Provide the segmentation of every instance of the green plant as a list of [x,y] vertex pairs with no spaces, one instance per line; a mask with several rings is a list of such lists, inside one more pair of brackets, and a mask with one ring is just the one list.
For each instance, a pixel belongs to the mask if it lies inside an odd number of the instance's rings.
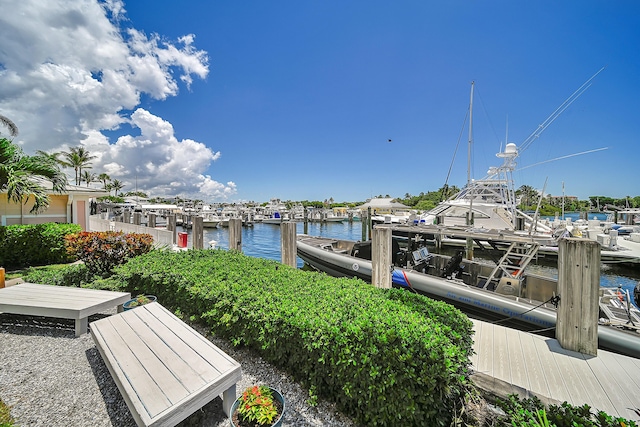
[[11,416],[10,413],[10,409],[0,398],[0,427],[13,427],[14,425],[14,420]]
[[124,263],[131,258],[148,252],[152,249],[153,237],[148,234],[126,233],[111,231],[104,232],[84,232],[72,234],[65,237],[67,252],[75,256],[84,262],[90,273],[104,277],[110,276],[113,268]]
[[28,282],[60,286],[83,287],[99,277],[91,273],[84,264],[65,264],[63,265],[55,265],[39,267],[32,267],[22,272],[21,277]]
[[82,231],[80,225],[74,224],[66,224],[44,223],[46,224],[0,226],[0,264],[6,268],[11,269],[50,264],[67,263],[77,259],[68,254],[65,247],[65,236]]
[[593,414],[589,405],[575,406],[565,402],[560,405],[550,405],[546,407],[537,397],[521,399],[516,395],[510,395],[506,401],[499,399],[495,403],[508,415],[501,422],[500,426],[562,427],[638,427],[635,422],[621,418],[614,418],[601,411]]
[[278,410],[275,404],[272,392],[269,387],[262,385],[255,385],[247,388],[242,395],[237,410],[241,419],[250,422],[254,422],[262,426],[267,426],[271,425],[278,414]]
[[153,301],[148,297],[145,295],[141,294],[137,296],[130,302],[128,304],[129,307],[135,307],[146,304],[147,304]]
[[[192,250],[178,253],[154,250],[115,268],[107,286],[136,294],[145,292],[157,295],[169,307],[210,327],[214,333],[236,345],[253,349],[265,360],[287,371],[318,397],[334,401],[338,408],[364,425],[449,426],[455,406],[471,387],[468,376],[471,350],[472,323],[451,305],[407,293],[401,290],[381,290],[355,279],[340,279],[287,267],[275,261],[249,257],[237,251],[213,250]],[[95,281],[91,287],[103,282]]]

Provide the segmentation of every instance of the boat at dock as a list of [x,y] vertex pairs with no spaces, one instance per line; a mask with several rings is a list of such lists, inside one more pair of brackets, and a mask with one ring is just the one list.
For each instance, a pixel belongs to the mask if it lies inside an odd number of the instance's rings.
[[[552,331],[556,324],[557,280],[527,273],[526,266],[536,257],[536,253],[543,241],[504,232],[485,232],[465,235],[475,240],[489,242],[503,253],[493,264],[463,259],[463,251],[459,250],[454,256],[431,253],[426,245],[427,235],[418,227],[404,227],[405,235],[394,233],[392,249],[392,282],[394,287],[399,287],[450,303],[473,317],[531,331]],[[372,282],[371,241],[360,242],[299,234],[297,238],[297,254],[310,267],[336,277],[355,277]],[[630,302],[631,294],[620,295],[609,289],[600,290],[600,321],[598,327],[598,340],[601,347],[640,359],[640,311]],[[440,233],[463,236],[465,232],[440,229]],[[431,229],[429,233],[434,234],[438,231]]]

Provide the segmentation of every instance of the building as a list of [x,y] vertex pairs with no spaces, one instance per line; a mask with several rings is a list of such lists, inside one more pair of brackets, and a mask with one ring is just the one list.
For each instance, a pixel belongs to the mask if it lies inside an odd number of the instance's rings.
[[8,200],[6,189],[0,193],[0,225],[4,226],[20,224],[38,224],[51,222],[79,224],[83,230],[88,230],[91,202],[100,197],[110,195],[106,190],[72,185],[68,185],[64,193],[53,192],[51,183],[44,180],[42,184],[48,191],[50,202],[47,210],[37,214],[30,213],[33,203],[33,197],[25,204],[19,204]]

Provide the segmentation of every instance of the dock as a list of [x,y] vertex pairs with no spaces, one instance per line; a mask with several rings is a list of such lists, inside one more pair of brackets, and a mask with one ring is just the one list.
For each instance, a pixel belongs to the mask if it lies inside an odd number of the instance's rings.
[[474,326],[474,354],[471,359],[473,373],[472,380],[479,388],[503,398],[510,394],[517,394],[522,398],[537,396],[543,403],[559,405],[565,401],[575,406],[589,405],[593,412],[601,410],[612,416],[622,417],[629,420],[640,421],[640,360],[608,351],[598,350],[595,357],[563,349],[556,339],[520,331],[495,324],[472,319]]

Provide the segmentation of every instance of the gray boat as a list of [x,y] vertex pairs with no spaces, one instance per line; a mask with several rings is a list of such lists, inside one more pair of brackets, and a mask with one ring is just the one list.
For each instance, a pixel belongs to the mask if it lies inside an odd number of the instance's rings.
[[[556,323],[557,284],[555,280],[525,272],[526,265],[534,258],[538,245],[524,242],[505,244],[504,240],[493,242],[496,248],[502,248],[502,256],[493,264],[465,260],[461,250],[451,256],[430,253],[426,246],[426,241],[418,235],[394,236],[392,247],[393,267],[392,278],[393,286],[402,288],[450,303],[469,315],[487,321],[499,322],[504,325],[534,332],[545,332],[553,334]],[[371,283],[372,270],[371,253],[371,241],[358,242],[299,234],[297,238],[297,254],[309,267],[336,277],[356,277]],[[640,312],[630,301],[631,295],[620,295],[619,290],[602,288],[600,292],[600,321],[598,327],[599,347],[640,359]]]

